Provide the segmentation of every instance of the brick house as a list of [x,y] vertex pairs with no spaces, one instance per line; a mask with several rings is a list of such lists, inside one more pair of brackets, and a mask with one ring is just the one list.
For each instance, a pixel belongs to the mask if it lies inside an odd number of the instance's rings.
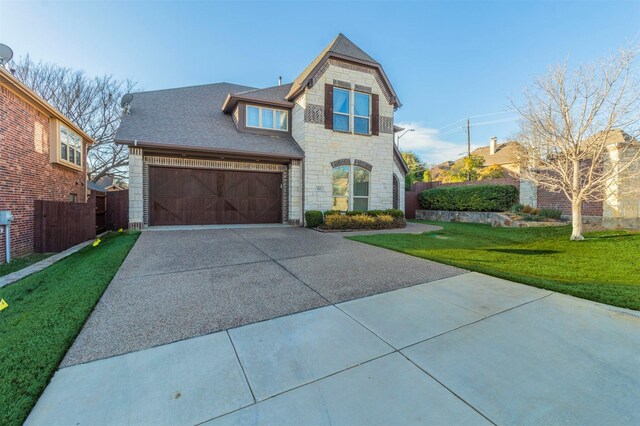
[[[11,226],[11,257],[26,255],[34,251],[34,200],[86,202],[86,166],[85,162],[87,145],[93,143],[92,139],[76,126],[58,110],[54,108],[0,65],[0,210],[9,210],[15,218]],[[5,228],[0,226],[0,262],[5,262]]]
[[409,171],[394,143],[394,112],[400,103],[381,65],[340,33],[293,82],[262,89],[227,83],[136,93],[130,99],[116,136],[116,142],[129,145],[129,228],[159,225],[238,223],[278,223],[303,224],[306,210],[356,210],[404,208],[404,176]]

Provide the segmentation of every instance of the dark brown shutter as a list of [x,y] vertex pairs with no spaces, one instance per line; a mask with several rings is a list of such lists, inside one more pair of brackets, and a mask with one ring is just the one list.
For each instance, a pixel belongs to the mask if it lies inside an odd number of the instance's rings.
[[333,85],[325,84],[325,105],[324,109],[325,129],[333,130]]
[[372,135],[379,135],[379,94],[372,94],[372,108],[371,123],[371,127]]

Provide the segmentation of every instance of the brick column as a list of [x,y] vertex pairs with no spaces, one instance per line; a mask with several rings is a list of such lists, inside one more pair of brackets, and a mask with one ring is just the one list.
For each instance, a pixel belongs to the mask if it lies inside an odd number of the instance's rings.
[[143,204],[143,153],[141,148],[130,147],[129,150],[129,229],[142,229],[144,220],[143,215],[144,211]]
[[299,225],[303,223],[302,218],[303,213],[302,210],[302,177],[301,160],[292,160],[292,161],[289,167],[288,186],[288,215],[289,223],[293,225]]

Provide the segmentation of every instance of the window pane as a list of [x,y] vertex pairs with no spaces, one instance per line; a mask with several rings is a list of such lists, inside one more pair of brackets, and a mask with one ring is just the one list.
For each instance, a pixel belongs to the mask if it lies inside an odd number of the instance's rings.
[[368,198],[355,198],[354,196],[353,203],[353,210],[360,211],[367,211],[368,209]]
[[246,125],[248,126],[259,127],[259,108],[255,107],[247,107],[247,112]]
[[276,120],[278,127],[278,129],[283,130],[287,130],[288,123],[287,118],[287,112],[283,111],[276,111]]
[[264,128],[273,129],[274,125],[273,116],[274,110],[266,108],[262,108],[262,127]]
[[349,112],[349,91],[341,89],[334,88],[333,99],[333,104],[334,112],[338,112],[348,114]]
[[364,134],[369,134],[369,119],[355,117],[354,120],[354,129],[355,133]]
[[66,128],[62,127],[60,129],[60,142],[64,144],[68,144],[69,143],[68,138],[68,136]]
[[349,115],[334,114],[334,121],[333,126],[334,130],[345,131],[349,131]]
[[348,197],[349,181],[349,165],[340,166],[333,168],[333,175],[332,194],[335,196],[344,196]]
[[354,165],[354,171],[353,186],[354,184],[353,195],[356,196],[369,196],[369,171],[363,168]]
[[62,159],[67,160],[67,145],[63,143],[61,143],[61,152],[60,154]]
[[368,117],[370,113],[369,111],[370,105],[370,95],[362,93],[354,92],[354,115]]
[[72,164],[73,163],[75,162],[74,155],[75,150],[70,147],[69,152],[69,160]]
[[81,151],[76,151],[76,163],[77,165],[81,165]]
[[332,206],[331,210],[347,211],[348,209],[348,198],[346,197],[333,197]]

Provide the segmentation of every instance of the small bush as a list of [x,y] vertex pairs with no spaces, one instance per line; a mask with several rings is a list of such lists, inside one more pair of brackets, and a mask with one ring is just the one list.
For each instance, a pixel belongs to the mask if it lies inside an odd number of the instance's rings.
[[380,214],[376,216],[373,216],[369,214],[347,214],[343,215],[334,214],[325,216],[325,221],[324,228],[330,230],[367,230],[384,229],[401,228],[407,225],[403,218],[395,218],[388,214]]
[[518,203],[518,204],[513,205],[510,210],[514,213],[518,213],[522,212],[525,207],[523,204]]
[[562,212],[562,211],[557,209],[541,208],[538,214],[542,217],[549,219],[555,219],[557,220],[561,218]]
[[385,214],[392,216],[393,218],[400,219],[404,219],[404,213],[402,210],[396,209],[387,209],[389,210],[385,210],[384,213]]
[[423,191],[420,195],[420,203],[422,208],[430,210],[465,211],[508,211],[518,200],[518,190],[512,185],[477,185],[475,186],[464,186],[437,188]]
[[328,210],[324,212],[325,217],[331,215],[341,214],[343,213],[339,210]]
[[305,219],[307,226],[311,228],[315,228],[323,224],[323,215],[321,211],[315,210],[310,210],[305,212]]

